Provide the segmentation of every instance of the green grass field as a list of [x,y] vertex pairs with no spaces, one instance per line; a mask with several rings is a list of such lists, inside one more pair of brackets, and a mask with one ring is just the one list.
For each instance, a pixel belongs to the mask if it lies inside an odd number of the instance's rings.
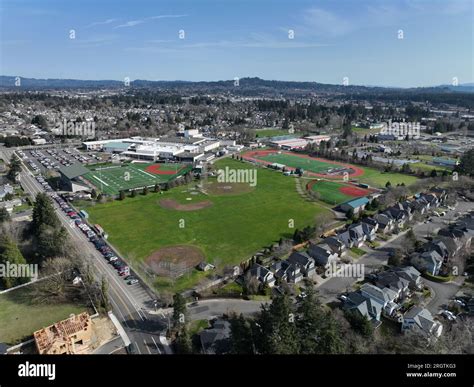
[[32,286],[29,286],[0,295],[0,341],[11,345],[23,341],[30,336],[37,330],[50,325],[58,321],[68,318],[71,313],[77,314],[87,310],[84,306],[69,304],[45,304],[37,305],[31,303],[30,290]]
[[408,186],[414,183],[418,178],[414,176],[404,174],[387,172],[383,172],[379,170],[371,168],[363,167],[364,173],[362,176],[356,178],[357,182],[369,184],[369,185],[375,187],[384,187],[388,180],[392,185],[392,186],[403,183]]
[[[330,212],[321,206],[304,200],[297,192],[294,180],[274,171],[258,167],[257,184],[253,191],[240,195],[209,196],[200,193],[196,195],[189,192],[196,184],[174,188],[161,194],[151,194],[93,206],[87,208],[92,223],[99,223],[109,235],[109,239],[132,264],[137,264],[162,247],[176,245],[195,245],[202,249],[208,261],[216,263],[219,269],[226,265],[237,264],[248,258],[263,247],[275,242],[281,237],[292,237],[296,227],[300,229],[315,222],[319,214]],[[196,211],[180,211],[162,208],[159,204],[160,199],[173,199],[182,204],[198,203],[205,200],[212,201],[212,206]],[[172,287],[174,291],[190,287],[206,275],[202,272],[195,271],[176,280]],[[217,168],[249,169],[251,165],[226,158],[215,163]],[[156,282],[157,288],[170,287],[171,283],[161,276]],[[294,220],[294,228],[289,227],[290,220]],[[180,228],[180,220],[184,220],[184,228]]]
[[136,163],[134,164],[125,164],[121,166],[116,166],[96,167],[82,177],[93,184],[101,192],[112,195],[117,195],[122,190],[127,190],[147,186],[152,186],[158,183],[163,183],[185,173],[192,168],[177,164],[160,164],[160,171],[172,171],[177,173],[171,174],[160,175],[147,172],[146,168],[155,164],[145,163]]
[[270,162],[275,163],[283,164],[289,167],[294,168],[302,168],[306,171],[317,173],[321,173],[324,172],[330,168],[340,168],[341,166],[337,164],[334,164],[329,161],[321,161],[314,159],[303,158],[296,155],[287,154],[283,153],[272,153],[265,156],[258,156],[259,159]]
[[329,204],[336,205],[356,198],[357,196],[348,195],[338,190],[343,187],[352,187],[352,185],[334,181],[320,180],[309,184],[311,184],[311,189],[315,192],[319,193],[320,196],[319,199]]

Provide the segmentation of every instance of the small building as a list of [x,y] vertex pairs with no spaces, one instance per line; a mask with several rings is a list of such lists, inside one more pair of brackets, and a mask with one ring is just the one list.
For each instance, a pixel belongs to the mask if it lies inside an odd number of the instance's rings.
[[92,324],[90,315],[86,312],[76,315],[72,315],[67,319],[61,321],[37,331],[33,334],[37,350],[39,354],[50,354],[54,355],[69,354],[83,354],[87,353],[92,342]]
[[82,191],[91,189],[79,178],[82,176],[90,172],[89,170],[80,164],[74,164],[67,167],[63,167],[59,169],[60,177],[60,184],[65,190],[73,192]]
[[202,331],[199,335],[201,346],[201,350],[203,354],[225,354],[230,352],[231,348],[231,343],[230,339],[231,331],[231,325],[229,321],[219,319],[213,322],[212,328],[206,329]]
[[366,205],[369,203],[369,199],[365,197],[361,197],[341,204],[340,207],[341,210],[347,213],[348,211],[352,210],[354,214],[357,214],[365,209]]

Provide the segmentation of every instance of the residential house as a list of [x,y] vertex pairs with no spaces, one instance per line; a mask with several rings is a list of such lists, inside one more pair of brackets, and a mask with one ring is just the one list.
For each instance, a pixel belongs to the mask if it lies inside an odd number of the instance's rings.
[[432,275],[438,275],[440,271],[441,267],[443,263],[443,258],[434,250],[426,251],[422,253],[415,253],[411,259],[411,264],[421,271],[426,272]]
[[420,330],[422,332],[426,335],[429,336],[439,337],[442,333],[443,327],[441,323],[437,321],[435,321],[431,313],[426,309],[416,306],[414,306],[404,314],[402,324],[402,330],[403,332],[414,329]]
[[274,263],[270,268],[270,269],[274,274],[275,277],[283,280],[289,283],[298,283],[303,279],[303,275],[299,266],[285,260],[281,260]]
[[369,283],[365,283],[360,289],[361,294],[369,298],[378,302],[383,305],[383,311],[386,315],[390,316],[400,307],[395,301],[398,296],[396,292],[388,288],[384,288],[382,289]]
[[269,287],[273,287],[275,284],[275,278],[272,272],[268,269],[258,264],[254,264],[250,269],[249,271],[251,276],[257,278],[257,279],[260,283],[268,285]]
[[201,352],[204,354],[225,354],[231,352],[231,342],[230,338],[231,334],[231,325],[229,321],[218,319],[213,323],[212,328],[206,329],[200,332],[199,336],[201,345]]
[[415,267],[411,266],[404,267],[397,267],[391,269],[396,275],[408,281],[409,281],[409,288],[415,290],[420,290],[423,286],[421,278],[421,274]]
[[350,248],[354,247],[354,241],[348,230],[344,231],[344,232],[337,234],[336,238],[346,247],[344,248]]
[[310,277],[314,275],[316,270],[315,263],[314,259],[306,252],[294,252],[288,257],[287,261],[299,267],[302,274],[306,277]]
[[373,217],[375,221],[379,224],[378,231],[379,232],[385,234],[393,230],[394,226],[394,220],[390,217],[385,214],[375,214]]
[[308,250],[308,254],[315,260],[315,263],[321,266],[326,266],[327,264],[331,264],[337,261],[338,255],[332,251],[328,244],[321,243],[323,244],[311,245]]
[[9,194],[12,195],[14,194],[14,188],[10,184],[6,184],[2,186],[0,186],[0,200],[2,200],[6,197],[5,196]]
[[349,230],[353,230],[358,233],[361,231],[366,238],[365,239],[369,241],[374,241],[376,238],[376,230],[378,227],[373,226],[365,222],[363,222],[359,223],[353,224],[348,227]]
[[407,200],[404,200],[404,201],[396,203],[393,207],[405,212],[407,218],[407,222],[408,221],[412,220],[413,217],[412,202]]
[[367,239],[367,236],[361,223],[358,223],[350,225],[348,229],[350,236],[354,242],[354,246],[357,247],[361,247]]
[[418,212],[422,215],[426,213],[429,209],[430,205],[427,201],[421,198],[417,198],[411,202],[412,208],[413,210]]
[[445,243],[441,240],[435,240],[428,243],[423,246],[424,250],[429,251],[435,250],[443,259],[443,261],[445,261],[450,257],[450,253]]
[[388,208],[382,213],[393,219],[395,225],[399,228],[402,228],[408,220],[409,218],[408,214],[405,210],[401,209],[397,206],[393,206]]
[[424,200],[428,203],[429,203],[429,209],[433,209],[439,206],[439,201],[436,195],[429,193],[426,194],[424,193],[420,195],[420,198]]
[[395,272],[391,271],[385,271],[378,274],[374,284],[381,289],[388,288],[392,290],[397,293],[397,300],[402,300],[406,298],[410,293],[409,289],[410,281],[404,278],[399,277]]
[[332,237],[328,237],[323,240],[323,243],[329,246],[332,252],[338,254],[339,258],[340,257],[345,254],[346,250],[346,247],[343,242],[336,237],[330,236]]
[[352,311],[354,310],[358,312],[369,320],[380,321],[382,313],[383,308],[383,304],[374,299],[370,298],[358,291],[348,294],[342,309]]
[[447,192],[445,189],[441,188],[434,188],[430,190],[430,194],[431,193],[437,196],[439,204],[441,205],[446,203],[448,196]]
[[364,217],[366,218],[362,218],[361,221],[363,223],[365,223],[371,226],[374,230],[374,232],[377,232],[379,227],[379,224],[374,218],[370,217]]
[[369,199],[365,197],[359,197],[361,198],[354,199],[347,202],[343,203],[339,206],[342,211],[347,213],[347,212],[352,210],[354,214],[357,214],[365,209],[366,205],[369,203]]

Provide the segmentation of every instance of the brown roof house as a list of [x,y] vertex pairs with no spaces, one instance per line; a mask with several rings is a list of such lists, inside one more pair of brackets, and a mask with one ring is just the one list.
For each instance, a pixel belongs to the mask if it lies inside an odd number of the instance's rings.
[[93,334],[91,317],[86,311],[78,315],[72,315],[67,319],[61,321],[33,333],[37,349],[39,354],[84,354],[89,352]]

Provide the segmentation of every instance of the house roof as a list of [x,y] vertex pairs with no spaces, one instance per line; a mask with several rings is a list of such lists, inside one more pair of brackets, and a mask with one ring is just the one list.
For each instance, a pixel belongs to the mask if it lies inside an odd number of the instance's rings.
[[369,203],[369,202],[368,198],[364,197],[363,197],[348,201],[342,204],[349,206],[353,208],[353,209],[358,208],[365,205]]
[[86,174],[90,172],[91,171],[80,164],[74,164],[72,165],[67,167],[63,167],[59,169],[59,172],[63,175],[69,179],[72,179]]
[[403,319],[412,319],[417,325],[420,329],[426,332],[430,333],[433,327],[436,323],[433,318],[432,314],[426,309],[416,306],[406,312]]
[[214,323],[212,328],[204,330],[199,334],[202,348],[204,353],[215,354],[220,354],[225,353],[230,351],[230,344],[229,340],[231,332],[230,323],[224,320],[216,320]]

